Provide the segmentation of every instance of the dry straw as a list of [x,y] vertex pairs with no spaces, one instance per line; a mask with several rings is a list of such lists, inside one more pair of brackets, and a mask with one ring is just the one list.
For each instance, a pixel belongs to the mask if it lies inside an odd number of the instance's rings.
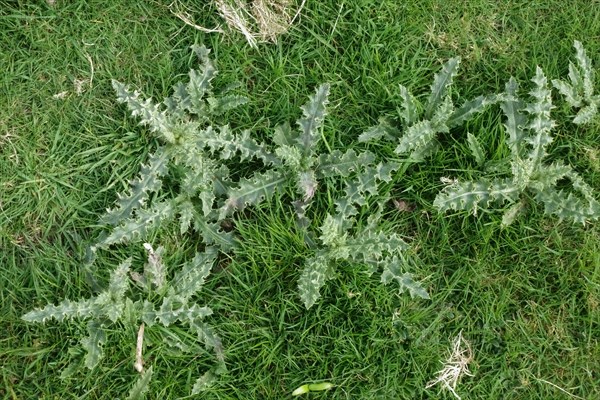
[[[258,42],[271,42],[275,43],[280,35],[286,32],[298,17],[306,2],[303,0],[299,5],[293,0],[213,0],[219,14],[229,29],[240,32],[252,47],[257,47]],[[205,28],[194,23],[190,15],[177,1],[170,6],[173,13],[186,24],[194,28],[207,33],[224,31],[220,26],[213,28]]]
[[459,400],[462,398],[456,393],[456,387],[462,376],[473,376],[468,369],[468,365],[473,359],[472,351],[470,345],[463,337],[462,330],[454,340],[451,354],[444,364],[444,367],[437,373],[437,377],[429,382],[426,387],[426,389],[439,384],[444,388],[448,390]]

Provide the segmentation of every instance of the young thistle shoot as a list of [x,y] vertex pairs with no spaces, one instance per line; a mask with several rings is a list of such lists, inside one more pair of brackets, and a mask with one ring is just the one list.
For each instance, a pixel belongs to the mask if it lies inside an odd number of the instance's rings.
[[241,180],[238,186],[229,191],[229,198],[221,211],[221,217],[225,216],[236,210],[240,210],[249,205],[255,205],[281,191],[288,181],[293,181],[299,194],[304,202],[308,202],[314,195],[318,184],[316,172],[318,158],[316,156],[321,136],[321,129],[326,112],[326,106],[328,102],[329,84],[323,84],[316,91],[307,104],[302,107],[303,115],[297,122],[299,129],[294,131],[289,124],[284,124],[277,127],[275,131],[274,140],[277,147],[270,163],[273,167],[272,169],[254,174],[251,178]]
[[445,63],[441,71],[435,75],[430,94],[425,105],[421,105],[408,89],[400,84],[401,109],[399,113],[407,130],[403,132],[395,127],[385,119],[381,119],[379,124],[371,128],[359,136],[359,141],[364,142],[383,139],[399,142],[395,150],[396,154],[408,154],[411,162],[420,162],[433,153],[439,146],[437,139],[438,134],[447,133],[453,128],[460,126],[474,115],[484,110],[487,106],[496,102],[496,95],[480,96],[470,101],[465,102],[459,109],[455,108],[449,90],[457,73],[460,60],[459,58],[452,58]]
[[[242,179],[236,187],[229,190],[229,197],[221,211],[221,219],[237,210],[241,210],[250,205],[255,205],[276,194],[281,192],[288,182],[293,182],[300,199],[295,204],[300,214],[314,196],[319,184],[319,180],[328,177],[347,177],[364,166],[369,164],[375,159],[370,152],[358,153],[351,149],[344,152],[335,150],[327,154],[319,154],[319,149],[322,138],[321,129],[325,118],[330,86],[324,83],[317,88],[316,92],[302,108],[302,117],[297,121],[298,129],[294,129],[287,123],[280,125],[275,129],[274,140],[276,147],[273,153],[269,154],[268,159],[261,153],[260,157],[270,169],[264,172],[258,172],[248,179]],[[261,150],[267,145],[260,145]]]
[[397,233],[388,234],[381,231],[378,227],[384,202],[380,202],[378,211],[369,217],[367,226],[358,230],[353,234],[349,233],[353,222],[341,213],[335,216],[327,215],[321,227],[320,246],[315,255],[307,260],[298,285],[301,298],[306,308],[311,308],[321,296],[320,291],[327,281],[335,276],[335,262],[343,260],[366,267],[366,272],[370,275],[377,271],[382,270],[381,281],[385,284],[395,280],[400,285],[400,293],[407,291],[411,297],[430,298],[421,284],[415,281],[410,273],[403,272],[403,267],[408,264],[403,251],[409,247]]
[[[550,115],[553,108],[550,89],[543,71],[538,67],[532,81],[535,85],[530,94],[533,102],[525,104],[518,96],[518,85],[513,78],[507,83],[502,106],[506,119],[507,144],[511,151],[510,162],[512,177],[482,177],[479,181],[454,182],[442,190],[436,197],[433,205],[441,211],[451,210],[466,210],[475,214],[478,209],[488,209],[500,206],[506,203],[513,205],[504,212],[502,226],[511,224],[524,206],[523,196],[526,192],[532,194],[534,198],[544,204],[545,213],[558,216],[561,220],[565,219],[580,223],[598,219],[600,215],[600,203],[594,198],[592,189],[571,167],[560,162],[549,164],[543,162],[547,154],[547,147],[552,141],[551,131],[555,125]],[[571,182],[573,193],[557,187],[558,182],[565,179]]]
[[595,72],[583,46],[579,41],[575,41],[574,46],[576,50],[576,54],[577,66],[570,62],[569,65],[569,82],[561,80],[553,80],[552,84],[564,97],[567,102],[570,106],[579,110],[574,118],[573,123],[580,125],[590,123],[597,114],[600,106],[600,95],[594,95]]

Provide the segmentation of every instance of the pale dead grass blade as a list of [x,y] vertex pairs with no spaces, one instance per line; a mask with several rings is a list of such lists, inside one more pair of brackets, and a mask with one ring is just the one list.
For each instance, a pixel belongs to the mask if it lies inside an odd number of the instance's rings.
[[242,33],[251,47],[256,47],[257,43],[257,39],[256,38],[257,34],[252,32],[251,24],[249,23],[248,18],[253,18],[249,11],[245,2],[240,0],[235,0],[234,2],[222,0],[216,0],[216,3],[219,13],[229,27]]
[[[302,1],[299,6],[295,7],[296,0],[215,0],[214,4],[220,16],[231,30],[238,31],[243,35],[250,46],[256,48],[258,42],[271,42],[276,43],[278,37],[288,31],[290,27],[298,17],[307,0]],[[181,5],[178,1],[174,1],[169,6],[170,11],[187,25],[206,33],[224,33],[220,25],[215,28],[206,28],[195,23],[188,9]]]
[[473,359],[472,351],[470,345],[463,337],[462,330],[454,340],[451,353],[449,357],[444,364],[444,368],[437,372],[437,377],[426,384],[426,389],[439,384],[444,388],[448,390],[459,400],[462,398],[456,393],[457,384],[463,376],[473,376],[468,369],[468,365]]
[[181,20],[187,25],[193,28],[202,32],[209,33],[224,33],[224,32],[219,25],[215,28],[206,28],[201,26],[194,23],[191,16],[178,1],[174,1],[169,5],[169,9],[175,16]]

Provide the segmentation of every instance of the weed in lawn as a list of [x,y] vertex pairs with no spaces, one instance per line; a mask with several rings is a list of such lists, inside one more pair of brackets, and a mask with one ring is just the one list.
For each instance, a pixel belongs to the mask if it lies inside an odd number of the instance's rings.
[[[39,326],[24,323],[19,317],[36,305],[91,296],[78,261],[84,246],[97,232],[90,229],[118,192],[123,192],[157,143],[115,104],[110,79],[126,82],[159,99],[195,64],[187,49],[192,43],[209,42],[219,61],[222,84],[240,80],[251,95],[249,104],[230,113],[241,129],[250,129],[262,140],[270,142],[274,126],[296,118],[300,106],[321,82],[331,82],[329,114],[321,134],[332,149],[363,148],[355,143],[356,133],[365,131],[382,114],[395,117],[399,99],[396,88],[402,83],[421,99],[441,61],[461,54],[463,61],[452,90],[455,101],[500,91],[511,75],[525,83],[539,64],[550,78],[566,76],[573,38],[584,40],[588,56],[598,65],[598,42],[590,40],[600,29],[594,2],[551,0],[505,4],[483,0],[464,2],[331,1],[307,2],[301,21],[274,45],[259,45],[260,53],[238,40],[241,36],[203,35],[172,16],[164,2],[58,2],[50,9],[41,2],[5,2],[0,9],[0,92],[0,134],[10,133],[10,142],[0,146],[0,322],[2,326],[0,395],[21,398],[124,398],[139,374],[131,366],[136,332],[113,331],[111,349],[98,369],[60,380],[60,373],[72,358],[69,351],[86,327],[77,322]],[[439,368],[438,357],[446,351],[444,341],[462,330],[476,353],[473,378],[462,380],[459,390],[473,398],[572,398],[558,388],[585,399],[598,398],[599,323],[600,238],[596,224],[575,227],[544,217],[543,208],[531,201],[529,210],[500,232],[501,214],[449,217],[430,211],[442,175],[476,180],[479,170],[470,154],[465,131],[475,133],[491,164],[508,158],[500,114],[491,109],[474,117],[461,129],[440,136],[442,148],[425,163],[416,164],[383,186],[396,198],[417,206],[414,213],[386,211],[387,228],[407,236],[421,261],[410,271],[426,279],[431,301],[410,300],[343,261],[337,265],[336,277],[323,288],[323,298],[306,313],[295,292],[303,261],[312,254],[297,231],[289,200],[296,197],[292,186],[282,199],[275,198],[244,211],[233,223],[240,239],[234,260],[222,263],[197,300],[213,307],[212,323],[222,336],[229,372],[201,396],[211,399],[281,399],[306,382],[324,380],[337,386],[323,395],[332,399],[365,398],[380,399],[436,396],[423,388]],[[189,357],[162,343],[152,328],[146,332],[145,361],[154,360],[148,399],[189,396],[197,376],[212,365],[202,357]],[[594,189],[600,187],[600,176],[594,168],[593,153],[598,147],[597,125],[575,126],[566,107],[557,108],[553,117],[557,123],[548,163],[558,157],[578,171]],[[179,235],[171,224],[151,234],[153,243],[162,243],[169,251],[167,265],[180,265],[195,254],[200,238],[193,234]],[[115,246],[98,256],[96,267],[100,283],[120,260],[133,256],[135,265],[143,265],[136,247]],[[330,181],[322,182],[309,212],[320,222],[344,189]],[[56,101],[51,95],[73,89],[72,77],[88,78],[89,68],[84,51],[95,61],[94,89]],[[426,28],[434,19],[437,31],[460,37],[457,50],[427,41]],[[510,41],[508,50],[470,52],[469,43],[485,44],[491,33]],[[394,144],[370,143],[367,148],[378,157],[394,159]],[[198,25],[214,26],[219,16],[212,10],[195,14]],[[174,325],[160,335],[186,335],[186,327]],[[203,1],[185,0],[195,10],[207,10]],[[250,176],[256,164],[240,165],[242,176]],[[498,32],[488,30],[484,21],[498,21]],[[548,326],[560,335],[547,336]]]
[[[144,244],[149,256],[142,274],[131,271],[132,259],[126,259],[111,273],[109,287],[96,296],[78,301],[63,300],[59,305],[50,305],[31,311],[23,316],[24,321],[44,324],[53,320],[60,322],[74,319],[87,321],[87,335],[80,340],[81,348],[86,352],[81,359],[77,360],[62,373],[63,379],[77,371],[82,364],[90,370],[96,369],[104,356],[104,346],[111,342],[109,332],[122,327],[126,330],[132,330],[142,324],[138,331],[134,365],[135,369],[143,375],[134,386],[131,393],[142,393],[147,391],[149,381],[152,374],[152,366],[145,370],[142,355],[144,332],[144,324],[150,329],[157,324],[167,327],[178,322],[187,326],[191,336],[196,336],[198,342],[203,343],[215,352],[218,364],[214,371],[222,374],[225,368],[223,351],[221,341],[203,320],[212,314],[212,309],[200,306],[192,300],[203,286],[217,255],[214,249],[195,256],[193,260],[185,264],[170,283],[166,281],[166,268],[162,261],[163,248],[153,249],[151,245]],[[146,297],[142,299],[126,297],[130,289],[130,276],[134,283],[145,292]],[[185,340],[172,334],[162,338],[183,351],[187,348]],[[78,349],[69,349],[69,353],[78,354]]]

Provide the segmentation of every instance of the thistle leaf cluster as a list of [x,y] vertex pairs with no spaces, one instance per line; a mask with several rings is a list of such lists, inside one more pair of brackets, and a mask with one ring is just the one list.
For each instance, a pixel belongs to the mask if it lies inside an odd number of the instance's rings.
[[[441,211],[451,210],[466,210],[475,214],[480,210],[485,210],[501,207],[506,204],[511,204],[504,212],[502,225],[506,226],[513,222],[525,204],[525,194],[529,193],[538,201],[544,204],[544,213],[556,215],[561,220],[565,219],[582,224],[600,218],[600,203],[594,198],[592,188],[574,171],[572,167],[561,162],[546,163],[545,159],[548,155],[548,147],[553,140],[551,133],[556,124],[551,117],[551,110],[554,108],[548,81],[542,70],[538,67],[532,81],[535,87],[529,92],[531,101],[526,102],[519,97],[517,81],[512,77],[506,85],[501,106],[505,116],[505,130],[507,134],[507,145],[510,150],[510,159],[504,162],[511,166],[509,176],[486,175],[475,181],[458,181],[449,185],[440,192],[435,199],[434,206]],[[572,187],[570,191],[558,185],[564,181],[569,181]],[[473,135],[473,147],[481,148]]]
[[[106,248],[113,244],[145,239],[148,233],[162,223],[178,220],[182,234],[191,229],[201,233],[207,245],[216,245],[225,249],[233,247],[233,237],[218,227],[216,208],[217,197],[224,192],[230,172],[222,160],[230,157],[231,147],[238,148],[249,147],[258,153],[257,145],[245,134],[239,138],[233,135],[228,125],[216,125],[214,120],[226,112],[246,102],[246,98],[230,93],[231,87],[218,94],[214,93],[212,82],[218,73],[209,55],[210,51],[205,46],[191,46],[200,61],[200,69],[191,69],[187,83],[178,83],[174,86],[172,95],[159,104],[150,99],[143,99],[140,93],[117,81],[112,81],[119,102],[126,104],[132,115],[140,119],[140,124],[146,126],[159,143],[158,148],[141,167],[139,175],[131,181],[127,193],[119,194],[117,204],[103,216],[100,223],[110,228],[90,249],[91,256],[100,248]],[[167,199],[162,192],[166,175],[175,176],[179,184],[179,192]],[[214,155],[215,150],[223,150],[219,157]]]
[[577,66],[570,62],[568,76],[570,81],[556,80],[552,80],[553,86],[562,94],[569,105],[574,108],[579,109],[572,122],[581,125],[590,123],[597,114],[600,106],[600,95],[594,94],[595,72],[583,46],[579,41],[575,41],[574,45],[576,52]]
[[456,109],[450,91],[454,78],[457,74],[460,58],[452,58],[443,65],[442,70],[435,75],[426,104],[421,104],[405,86],[400,85],[401,108],[399,112],[399,117],[403,122],[405,129],[401,130],[385,118],[380,120],[379,124],[362,133],[358,138],[359,142],[365,142],[383,139],[398,143],[394,153],[401,154],[408,154],[408,160],[412,162],[419,162],[423,161],[440,147],[437,135],[448,132],[452,129],[461,125],[473,116],[482,111],[489,105],[494,104],[497,100],[495,95],[481,96],[466,102]]
[[367,226],[356,228],[353,234],[351,226],[341,213],[334,216],[328,214],[320,227],[320,245],[313,256],[307,259],[298,285],[302,301],[307,309],[313,306],[320,297],[320,289],[325,285],[326,281],[335,277],[335,262],[343,261],[365,266],[367,274],[371,275],[378,270],[382,270],[381,281],[385,284],[395,280],[399,284],[400,293],[407,292],[413,297],[429,299],[429,295],[420,283],[415,281],[410,273],[405,272],[405,268],[408,264],[404,251],[410,247],[397,233],[388,233],[381,230],[379,224],[383,203],[381,203],[379,211],[369,217]]
[[[112,331],[120,329],[132,330],[143,323],[149,330],[158,325],[168,327],[175,324],[186,326],[189,332],[196,337],[197,341],[213,351],[217,360],[216,372],[224,369],[224,354],[220,340],[211,326],[204,321],[213,313],[210,307],[198,305],[195,300],[211,270],[217,256],[217,249],[208,247],[203,253],[197,253],[193,259],[185,263],[172,279],[167,279],[168,269],[162,261],[163,248],[159,247],[156,251],[146,242],[145,247],[148,253],[148,260],[142,273],[132,271],[132,259],[128,258],[120,264],[111,272],[108,287],[95,296],[77,301],[65,300],[56,305],[52,304],[29,312],[22,317],[27,322],[44,324],[52,320],[60,322],[74,320],[87,321],[87,335],[81,339],[80,344],[85,351],[84,366],[91,370],[98,366],[103,358],[104,350]],[[152,373],[150,367],[142,376],[131,392],[142,392]],[[155,332],[160,336],[160,329]]]

